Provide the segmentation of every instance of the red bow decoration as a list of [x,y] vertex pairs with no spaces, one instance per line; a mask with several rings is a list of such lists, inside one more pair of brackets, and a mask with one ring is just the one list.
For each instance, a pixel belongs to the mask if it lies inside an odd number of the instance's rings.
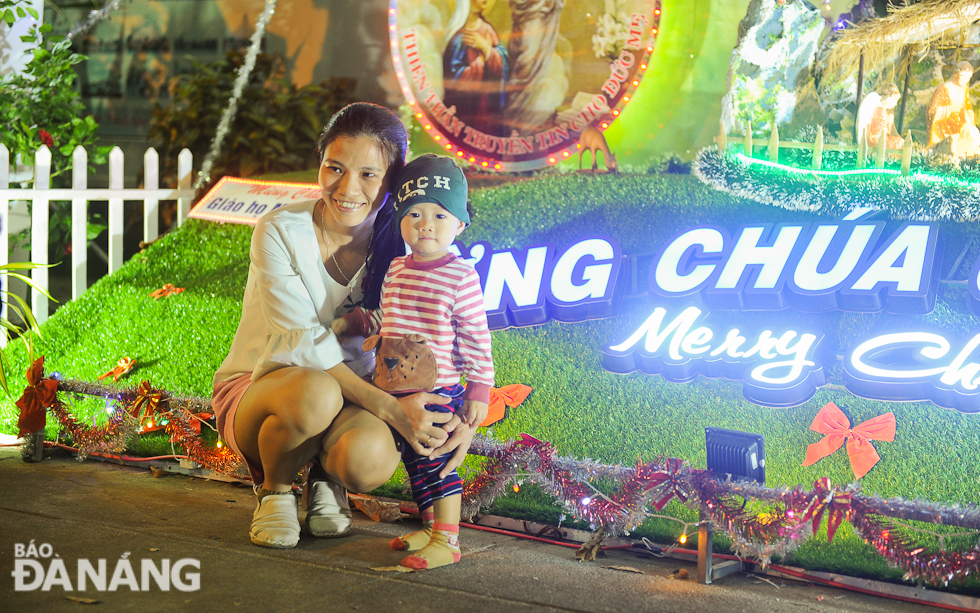
[[146,380],[141,383],[137,389],[137,394],[131,406],[129,411],[141,424],[146,419],[151,418],[156,411],[159,404],[162,399],[162,392],[152,389],[150,381]]
[[852,498],[851,494],[840,492],[833,488],[829,478],[824,477],[814,482],[813,498],[808,505],[802,519],[803,523],[812,519],[814,535],[818,530],[825,510],[828,510],[828,540],[832,541],[837,529],[843,521],[849,517]]
[[845,414],[831,401],[819,411],[810,427],[811,430],[827,435],[817,442],[808,446],[806,456],[802,466],[809,466],[821,459],[835,452],[847,441],[847,449],[855,479],[861,479],[881,458],[870,441],[875,440],[889,442],[894,440],[896,429],[896,420],[894,414],[890,412],[866,421],[853,428]]
[[46,422],[46,410],[55,402],[57,395],[58,381],[44,378],[43,370],[44,356],[40,356],[27,370],[26,375],[28,385],[20,399],[15,404],[20,410],[20,415],[18,421],[19,437],[44,429]]
[[490,426],[504,418],[505,412],[505,407],[515,408],[524,402],[533,389],[528,386],[520,384],[512,384],[498,388],[492,387],[490,391],[488,412],[486,419],[479,425],[482,427]]
[[117,365],[115,368],[99,376],[97,380],[102,380],[112,376],[114,381],[118,382],[122,376],[130,372],[135,364],[136,361],[127,356],[126,356],[118,360]]
[[171,283],[167,283],[161,288],[156,290],[149,295],[149,297],[153,297],[155,300],[161,298],[166,297],[183,292],[186,288],[180,288],[176,287]]
[[[676,497],[684,503],[689,496],[680,477],[680,472],[684,465],[682,460],[674,458],[667,458],[665,470],[659,470],[645,478],[650,485],[645,488],[645,492],[658,487],[663,487],[663,491],[660,497],[654,504],[656,510],[660,511],[669,503],[672,498]],[[637,469],[638,477],[645,473],[644,468],[650,469],[649,465],[638,464]]]

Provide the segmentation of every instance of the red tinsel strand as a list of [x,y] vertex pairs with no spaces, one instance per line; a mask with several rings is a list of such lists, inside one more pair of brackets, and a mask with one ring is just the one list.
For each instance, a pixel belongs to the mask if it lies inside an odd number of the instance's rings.
[[167,421],[165,430],[172,442],[179,444],[184,450],[186,455],[208,469],[234,476],[242,476],[244,472],[244,467],[240,457],[227,447],[213,447],[202,440],[191,424],[193,417],[183,410],[175,410],[165,414]]
[[798,508],[807,498],[799,492],[787,492],[782,501],[770,501],[765,512],[745,512],[745,500],[725,491],[724,484],[706,471],[692,471],[691,485],[703,511],[707,513],[715,525],[724,529],[732,539],[734,548],[738,555],[755,558],[767,566],[771,556],[785,554],[799,545],[809,534],[807,530],[808,524],[801,523],[802,510]]
[[84,459],[88,454],[96,451],[100,452],[119,453],[125,450],[127,441],[135,434],[136,429],[131,420],[125,419],[128,415],[122,411],[115,411],[104,426],[92,427],[78,422],[69,411],[67,406],[61,399],[57,399],[48,410],[57,418],[63,432],[70,436],[78,450],[78,459]]
[[870,506],[861,502],[853,503],[849,520],[859,534],[887,560],[907,573],[906,578],[921,579],[931,583],[946,585],[952,581],[961,580],[980,571],[980,545],[966,552],[935,551],[918,546],[894,531],[887,523],[887,518],[874,514]]

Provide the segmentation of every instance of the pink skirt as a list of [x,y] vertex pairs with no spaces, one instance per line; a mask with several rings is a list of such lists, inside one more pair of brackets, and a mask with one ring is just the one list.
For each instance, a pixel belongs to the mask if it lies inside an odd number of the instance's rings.
[[235,438],[234,429],[234,422],[240,400],[252,382],[249,373],[230,380],[216,384],[213,389],[212,408],[215,416],[218,433],[231,450],[237,454],[246,464],[253,482],[260,485],[264,482],[264,474],[260,466],[249,462],[240,449]]

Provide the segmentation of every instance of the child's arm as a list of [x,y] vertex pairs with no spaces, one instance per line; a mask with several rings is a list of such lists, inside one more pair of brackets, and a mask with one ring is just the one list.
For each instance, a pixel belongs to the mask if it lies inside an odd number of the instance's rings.
[[464,396],[463,413],[463,422],[474,429],[485,420],[488,410],[489,392],[494,383],[494,369],[491,351],[491,339],[487,321],[479,278],[475,271],[471,271],[458,288],[454,308],[453,318],[456,324],[456,346],[462,361],[462,370],[466,374],[467,386]]

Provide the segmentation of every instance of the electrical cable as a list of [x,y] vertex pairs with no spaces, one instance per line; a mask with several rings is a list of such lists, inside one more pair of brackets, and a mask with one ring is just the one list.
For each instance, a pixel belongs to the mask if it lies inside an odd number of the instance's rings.
[[[942,608],[950,610],[975,613],[975,609],[959,607],[954,605],[875,591],[819,577],[790,568],[774,564],[769,564],[772,570],[808,581],[840,589],[912,603]],[[513,531],[474,524],[460,521],[460,525],[477,530],[532,540],[560,546],[579,548],[580,544],[562,542]],[[734,560],[759,565],[755,561],[742,559],[736,556],[725,554],[713,554],[713,558],[725,560]],[[614,546],[603,546],[601,550],[618,550],[637,549],[632,545],[618,545]],[[688,555],[698,556],[698,551],[678,548],[672,552]]]

